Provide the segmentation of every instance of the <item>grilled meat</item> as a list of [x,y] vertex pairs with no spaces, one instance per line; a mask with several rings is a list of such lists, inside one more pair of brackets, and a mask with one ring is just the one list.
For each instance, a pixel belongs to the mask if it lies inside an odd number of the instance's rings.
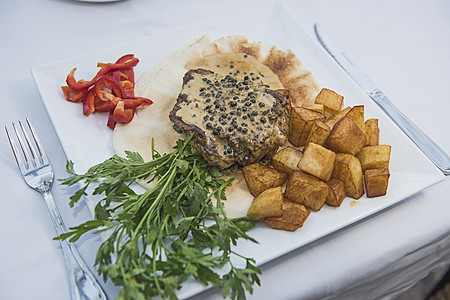
[[266,156],[272,156],[280,146],[286,142],[287,137],[289,114],[289,107],[286,97],[277,92],[269,89],[260,80],[265,74],[242,73],[237,70],[225,76],[203,69],[195,69],[187,72],[183,79],[183,86],[176,103],[169,115],[170,120],[184,132],[194,134],[192,145],[210,164],[223,168],[229,167],[236,163],[244,166],[260,160]]

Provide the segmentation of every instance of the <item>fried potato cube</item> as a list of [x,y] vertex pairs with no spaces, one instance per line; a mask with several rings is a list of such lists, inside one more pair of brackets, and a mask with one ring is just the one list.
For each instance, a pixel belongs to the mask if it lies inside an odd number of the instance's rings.
[[290,174],[295,170],[299,170],[298,165],[299,162],[302,157],[303,153],[299,149],[289,146],[277,152],[272,158],[272,166],[277,170],[285,173]]
[[389,166],[391,150],[391,145],[376,145],[374,146],[369,146],[363,147],[359,153],[356,156],[359,160],[361,164],[362,170],[364,172],[369,169],[379,169],[388,168]]
[[340,121],[343,117],[345,117],[347,113],[351,110],[351,107],[347,107],[345,108],[339,112],[327,118],[328,119],[324,122],[332,129],[336,123]]
[[379,132],[378,119],[371,118],[373,119],[370,119],[366,120],[365,125],[365,130],[367,145],[372,146],[378,145],[379,143]]
[[329,190],[326,200],[326,204],[330,206],[337,207],[339,207],[345,198],[346,196],[345,188],[344,183],[343,181],[339,179],[331,178],[327,183]]
[[372,169],[366,170],[364,174],[366,193],[369,198],[377,197],[386,195],[389,182],[390,173],[388,168],[384,168],[382,169]]
[[332,151],[323,147],[323,146],[313,143],[309,143],[306,147],[304,151],[303,156],[298,164],[298,167],[305,172],[317,177],[327,182],[330,178],[334,167],[334,162],[336,154]]
[[325,114],[325,108],[323,104],[319,104],[313,103],[315,104],[304,104],[300,107],[307,109],[317,112],[323,115]]
[[290,176],[288,182],[286,186],[285,197],[290,200],[304,205],[309,209],[316,211],[320,210],[325,202],[328,192],[328,185],[324,182],[316,177],[300,171],[293,171]]
[[365,122],[364,105],[358,105],[353,107],[352,107],[350,111],[346,114],[346,118],[347,117],[354,121],[356,125],[360,128],[363,133],[365,133]]
[[315,143],[319,145],[323,145],[325,142],[330,132],[330,128],[327,124],[320,120],[315,120],[313,124],[309,135],[306,141],[306,145],[307,144],[311,142]]
[[273,168],[258,163],[253,164],[249,165],[242,168],[243,175],[245,179],[250,192],[253,196],[257,196],[264,191],[270,188],[281,186],[285,183],[288,177],[288,174],[279,171]]
[[347,153],[353,155],[359,152],[366,144],[366,138],[364,132],[358,127],[354,121],[347,117],[343,117],[339,122],[337,122],[331,131],[325,143],[325,145],[335,152]]
[[271,228],[281,230],[294,231],[302,227],[306,220],[310,214],[310,212],[304,205],[286,200],[282,204],[282,217],[269,217],[264,220]]
[[306,140],[312,127],[314,120],[319,120],[324,119],[323,115],[317,112],[302,108],[295,107],[291,109],[289,124],[288,139],[291,144],[297,147],[303,146],[306,144]]
[[356,157],[346,153],[336,153],[335,163],[332,174],[332,178],[339,179],[343,181],[346,195],[355,199],[359,199],[364,193],[364,183],[363,174],[360,162]]
[[282,190],[281,186],[265,190],[256,197],[254,199],[247,213],[247,216],[252,217],[258,218],[275,217],[282,217],[282,205],[283,199]]
[[319,93],[316,98],[315,100],[315,104],[323,104],[326,112],[333,114],[337,113],[341,110],[343,105],[344,97],[333,91],[329,89],[325,88],[323,88]]

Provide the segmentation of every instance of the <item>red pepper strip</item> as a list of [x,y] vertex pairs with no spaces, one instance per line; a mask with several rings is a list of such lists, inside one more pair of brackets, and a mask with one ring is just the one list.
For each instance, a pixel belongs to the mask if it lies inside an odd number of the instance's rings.
[[[127,68],[129,69],[125,69],[121,70],[121,81],[129,81],[132,83],[132,87],[130,91],[127,92],[127,96],[130,97],[134,97],[134,84],[135,80],[134,75],[134,69],[132,68]],[[135,56],[132,54],[126,54],[128,55],[124,55],[117,60],[116,63],[122,63],[128,60],[133,58]]]
[[102,75],[104,76],[100,76],[95,84],[94,88],[98,97],[101,99],[99,100],[116,102],[118,101],[114,101],[116,97],[121,98],[124,96],[124,92],[121,85],[120,84],[116,79],[110,76]]
[[134,58],[134,54],[126,54],[124,55],[117,60],[116,63],[122,63],[127,61],[133,58]]
[[115,108],[116,107],[116,103],[114,103],[111,101],[103,101],[101,100],[97,97],[95,97],[94,101],[95,111],[100,112],[105,112],[110,111],[110,110]]
[[130,122],[133,118],[134,114],[134,108],[125,108],[125,104],[124,101],[119,101],[119,102],[114,110],[113,117],[114,121],[122,123],[126,123]]
[[101,76],[113,70],[117,70],[128,69],[136,66],[140,59],[134,57],[133,58],[121,63],[110,63],[102,64],[102,67],[94,77],[94,78],[89,81],[76,81],[74,77],[75,68],[71,70],[66,79],[68,86],[76,90],[86,89],[92,86],[97,80]]
[[118,102],[124,102],[124,108],[127,109],[132,108],[136,108],[140,106],[147,106],[152,104],[153,102],[149,99],[141,97],[137,97],[133,98],[125,98]]
[[94,89],[90,89],[86,95],[83,100],[83,113],[85,116],[89,116],[90,114],[96,110],[95,107],[95,102],[96,94]]
[[129,98],[135,97],[134,96],[134,86],[133,82],[132,82],[128,80],[123,80],[119,82],[122,87],[124,92],[124,97]]
[[119,70],[116,70],[112,71],[110,75],[119,82],[120,82],[121,78],[121,71]]
[[62,86],[61,88],[67,101],[75,102],[79,102],[82,101],[86,93],[86,90],[75,90],[71,88],[68,86]]
[[115,127],[117,122],[115,121],[113,117],[114,111],[116,109],[110,109],[108,118],[107,125],[110,129],[114,130]]

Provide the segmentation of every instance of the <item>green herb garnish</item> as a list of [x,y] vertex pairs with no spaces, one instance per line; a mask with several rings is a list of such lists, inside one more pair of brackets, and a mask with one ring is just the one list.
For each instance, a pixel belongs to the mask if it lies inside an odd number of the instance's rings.
[[[123,299],[147,299],[153,296],[162,298],[177,299],[176,292],[190,276],[206,285],[215,285],[221,288],[223,297],[229,296],[234,299],[244,299],[246,291],[252,292],[254,283],[259,284],[260,270],[256,267],[254,259],[241,256],[232,249],[239,238],[256,242],[246,232],[253,228],[257,219],[249,218],[228,219],[224,211],[222,202],[225,198],[224,190],[232,181],[219,178],[221,174],[217,168],[211,166],[188,144],[193,136],[189,136],[184,140],[178,140],[172,152],[162,155],[156,152],[152,144],[153,159],[146,163],[138,153],[126,152],[127,158],[122,158],[116,155],[101,163],[92,167],[83,175],[75,174],[71,160],[66,163],[66,170],[71,176],[61,180],[62,184],[70,186],[81,182],[83,187],[71,197],[70,206],[74,205],[86,192],[89,185],[94,184],[95,188],[92,194],[105,196],[95,207],[95,218],[71,229],[56,239],[69,239],[73,242],[89,231],[96,233],[107,232],[111,234],[99,247],[95,262],[96,267],[105,281],[109,279],[122,288],[118,298]],[[141,194],[136,194],[129,185],[139,179],[154,181],[154,186]]]

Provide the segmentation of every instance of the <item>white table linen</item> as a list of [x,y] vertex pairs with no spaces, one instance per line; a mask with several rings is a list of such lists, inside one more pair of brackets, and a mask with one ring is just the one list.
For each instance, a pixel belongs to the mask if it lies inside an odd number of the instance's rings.
[[[303,247],[262,266],[261,285],[248,299],[319,299],[323,298],[364,299],[395,298],[432,272],[442,270],[450,264],[450,181],[446,179],[391,208]],[[31,76],[32,67],[86,54],[155,34],[159,34],[190,24],[260,4],[260,1],[170,1],[128,0],[110,3],[91,3],[66,0],[18,0],[0,2],[0,84],[2,96],[0,113],[2,125],[29,116],[40,136],[55,170],[56,178],[64,177],[65,156]],[[446,151],[450,152],[449,128],[450,38],[450,2],[442,1],[357,1],[305,0],[281,2],[313,36],[313,24],[318,21],[342,48],[346,55],[372,79],[403,112]],[[19,174],[4,134],[0,134],[1,203],[0,218],[0,299],[69,299],[69,293],[63,258],[58,242],[51,239],[54,233],[46,208],[39,194],[26,187]],[[52,192],[67,226],[75,226],[91,217],[86,206],[78,205],[75,210],[68,207],[68,196],[75,191],[55,184]],[[76,243],[89,266],[93,264],[99,237],[86,237]],[[222,298],[216,288],[193,298]],[[103,285],[111,299],[120,290],[109,282]],[[420,299],[424,289],[416,289],[416,298]]]

